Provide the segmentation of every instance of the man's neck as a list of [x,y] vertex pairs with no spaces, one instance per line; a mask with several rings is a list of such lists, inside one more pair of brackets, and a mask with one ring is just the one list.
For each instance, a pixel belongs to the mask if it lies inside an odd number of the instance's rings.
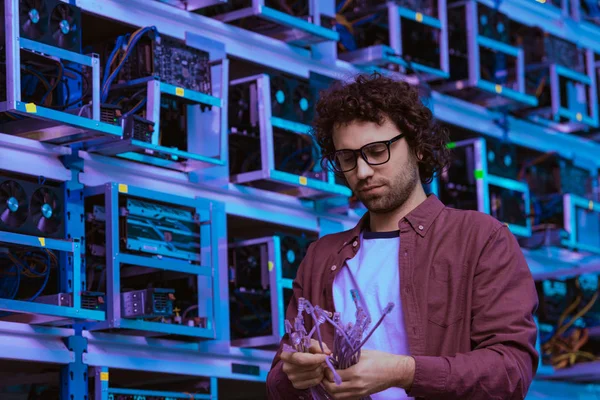
[[398,222],[423,202],[427,197],[421,184],[418,184],[412,194],[402,206],[388,213],[382,214],[377,214],[370,212],[369,218],[370,224],[370,228],[372,232],[383,232],[394,231],[398,229]]

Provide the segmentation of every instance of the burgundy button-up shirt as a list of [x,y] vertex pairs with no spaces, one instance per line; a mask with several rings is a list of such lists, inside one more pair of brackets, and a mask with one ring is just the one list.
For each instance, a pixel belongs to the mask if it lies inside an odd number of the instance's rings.
[[[446,208],[433,194],[398,223],[400,234],[400,294],[410,354],[415,360],[414,382],[407,394],[416,398],[501,400],[524,399],[537,368],[539,356],[535,348],[537,329],[533,317],[538,301],[533,279],[516,239],[504,224],[483,213]],[[297,299],[303,297],[329,311],[335,311],[332,290],[335,276],[356,253],[360,246],[359,233],[368,225],[368,213],[354,229],[326,236],[311,244],[293,283],[294,295],[287,309],[286,318],[292,321],[297,313]],[[279,357],[281,345],[267,379],[268,397],[272,399],[310,399],[308,392],[294,389],[284,372]],[[334,329],[327,323],[321,326],[324,341],[332,348]],[[312,329],[312,320],[305,318],[306,331]]]

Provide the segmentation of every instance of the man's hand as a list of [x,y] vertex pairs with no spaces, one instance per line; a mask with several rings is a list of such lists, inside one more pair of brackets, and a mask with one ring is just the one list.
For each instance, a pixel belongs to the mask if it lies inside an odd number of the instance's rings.
[[350,400],[359,399],[368,395],[380,392],[391,387],[411,388],[410,387],[414,378],[414,372],[415,366],[413,357],[396,355],[388,353],[372,350],[361,350],[360,360],[356,365],[344,370],[336,370],[342,379],[342,384],[338,386],[334,382],[333,375],[329,369],[325,371],[326,378],[323,382],[323,385],[330,395],[336,400]]
[[280,358],[283,363],[282,368],[283,372],[285,373],[295,389],[306,389],[320,384],[324,377],[324,371],[326,367],[325,360],[331,353],[325,343],[323,343],[324,354],[321,350],[319,344],[316,340],[311,339],[311,345],[309,349],[309,353],[302,353],[298,352],[294,353],[282,352]]

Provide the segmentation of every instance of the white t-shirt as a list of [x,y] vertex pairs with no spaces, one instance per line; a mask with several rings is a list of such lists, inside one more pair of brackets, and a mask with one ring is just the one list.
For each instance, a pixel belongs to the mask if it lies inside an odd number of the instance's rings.
[[[358,252],[336,276],[333,287],[333,293],[335,310],[341,313],[341,320],[344,325],[350,322],[354,323],[356,319],[356,308],[350,292],[353,288],[358,290],[371,317],[371,323],[365,335],[370,331],[379,319],[388,303],[393,301],[394,307],[390,314],[385,317],[383,321],[362,348],[376,350],[401,355],[408,355],[408,347],[401,304],[400,291],[399,251],[400,245],[399,231],[393,232],[363,232],[360,237],[361,245]],[[404,399],[409,398],[403,388],[390,388],[382,392],[371,395],[373,400]],[[355,282],[359,287],[355,288]]]

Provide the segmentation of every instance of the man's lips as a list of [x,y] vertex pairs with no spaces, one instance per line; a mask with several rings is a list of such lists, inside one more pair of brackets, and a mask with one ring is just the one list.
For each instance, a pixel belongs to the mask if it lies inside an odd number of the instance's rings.
[[360,191],[365,192],[366,192],[382,187],[382,185],[377,185],[379,186],[367,186],[360,189]]

